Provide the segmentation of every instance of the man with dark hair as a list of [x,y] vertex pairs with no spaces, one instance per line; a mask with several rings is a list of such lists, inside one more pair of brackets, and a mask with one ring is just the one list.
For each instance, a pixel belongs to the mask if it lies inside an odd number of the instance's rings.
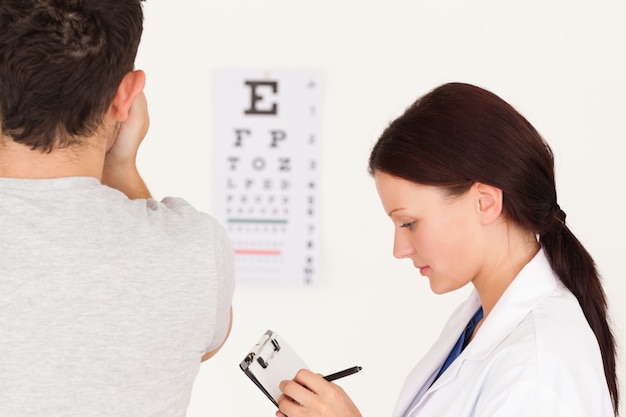
[[0,7],[0,336],[0,416],[33,416],[184,416],[199,364],[216,353],[227,339],[231,324],[231,306],[234,287],[234,256],[226,232],[212,217],[197,211],[181,198],[153,199],[136,168],[136,154],[150,123],[144,93],[145,74],[133,66],[142,31],[143,14],[141,0],[1,0]]

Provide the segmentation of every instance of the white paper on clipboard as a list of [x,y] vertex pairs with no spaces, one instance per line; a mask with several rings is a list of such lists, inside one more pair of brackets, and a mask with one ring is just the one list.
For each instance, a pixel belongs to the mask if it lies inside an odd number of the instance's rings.
[[304,362],[282,337],[268,329],[254,347],[253,347],[240,364],[240,367],[244,372],[275,405],[278,406],[278,400],[281,394],[279,387],[280,382],[294,378],[299,369],[308,368]]

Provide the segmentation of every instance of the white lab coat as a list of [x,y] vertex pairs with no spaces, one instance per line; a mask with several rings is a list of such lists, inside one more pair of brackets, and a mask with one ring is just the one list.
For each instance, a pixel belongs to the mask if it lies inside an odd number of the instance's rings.
[[454,313],[444,328],[439,339],[408,376],[399,397],[393,417],[465,417],[490,417],[494,416],[511,417],[610,417],[614,415],[606,382],[599,347],[576,299],[552,272],[544,253],[542,250],[526,265],[502,296],[469,345],[431,387],[432,382],[462,331],[481,304],[475,291]]

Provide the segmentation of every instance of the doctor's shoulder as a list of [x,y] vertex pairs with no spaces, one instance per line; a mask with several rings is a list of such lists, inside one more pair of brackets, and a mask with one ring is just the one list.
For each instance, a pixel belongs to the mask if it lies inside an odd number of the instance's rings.
[[610,417],[614,416],[611,400],[604,373],[601,353],[595,337],[575,297],[566,289],[561,287],[549,294],[534,307],[515,328],[491,353],[491,358],[484,363],[484,378],[480,398],[477,402],[477,409],[483,409],[478,415],[495,415],[498,410],[502,412],[512,407],[519,407],[518,412],[525,410],[521,415],[513,411],[510,415],[556,416],[587,416]]

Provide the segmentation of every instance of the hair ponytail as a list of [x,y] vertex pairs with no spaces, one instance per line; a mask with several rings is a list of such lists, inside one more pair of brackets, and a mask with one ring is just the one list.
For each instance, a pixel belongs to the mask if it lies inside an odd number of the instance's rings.
[[595,335],[602,355],[605,375],[616,416],[619,404],[618,386],[616,372],[616,343],[607,319],[607,301],[595,263],[588,252],[565,224],[565,213],[556,205],[556,213],[550,217],[546,231],[540,234],[540,242],[552,268],[566,287],[570,290],[577,299],[590,326]]

